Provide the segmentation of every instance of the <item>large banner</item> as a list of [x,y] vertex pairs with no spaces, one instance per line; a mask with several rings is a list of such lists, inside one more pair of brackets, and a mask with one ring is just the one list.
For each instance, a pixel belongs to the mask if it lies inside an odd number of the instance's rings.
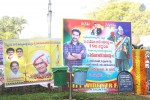
[[63,41],[64,45],[63,48],[63,52],[64,64],[68,66],[71,72],[72,70],[72,66],[76,65],[78,66],[82,65],[89,66],[89,69],[87,73],[87,84],[78,88],[76,88],[80,86],[74,85],[73,86],[73,90],[75,91],[88,92],[117,92],[118,90],[117,80],[117,76],[120,71],[127,71],[132,72],[132,68],[131,49],[132,51],[131,44],[131,23],[129,22],[122,22],[102,21],[88,20],[68,19],[64,19],[63,22],[64,29],[63,34]]
[[5,87],[9,87],[27,85],[40,84],[44,83],[49,82],[53,79],[53,76],[51,67],[58,66],[62,65],[61,42],[60,40],[56,39],[34,39],[32,40],[10,40],[4,41],[4,53],[5,77]]

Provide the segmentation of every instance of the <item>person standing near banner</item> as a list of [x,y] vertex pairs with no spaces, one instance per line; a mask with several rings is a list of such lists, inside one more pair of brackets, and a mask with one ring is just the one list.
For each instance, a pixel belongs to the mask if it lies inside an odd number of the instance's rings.
[[116,63],[116,67],[120,68],[119,69],[119,71],[124,71],[129,69],[130,65],[129,66],[129,61],[131,54],[131,49],[132,51],[131,47],[130,38],[124,35],[124,31],[122,27],[120,26],[118,26],[118,29],[116,34],[113,32],[111,32],[109,38],[108,36],[108,40],[113,41],[115,45],[115,53]]
[[3,77],[0,73],[0,88],[4,83],[4,74]]
[[78,66],[82,65],[82,60],[86,58],[86,48],[83,43],[79,42],[79,40],[81,33],[79,29],[77,28],[73,28],[71,32],[71,36],[72,40],[68,42],[64,43],[63,48],[63,55],[65,60],[65,64],[69,67],[69,71],[72,72],[72,66]]
[[11,70],[9,74],[9,77],[12,78],[17,78],[21,76],[21,74],[19,70],[19,63],[16,61],[12,61],[10,64],[10,68]]
[[4,74],[3,69],[0,69],[0,88],[4,83]]

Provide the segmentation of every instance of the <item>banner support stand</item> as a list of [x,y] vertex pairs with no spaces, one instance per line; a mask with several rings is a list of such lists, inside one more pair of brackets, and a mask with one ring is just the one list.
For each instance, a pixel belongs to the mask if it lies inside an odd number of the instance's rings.
[[69,72],[69,78],[70,76],[69,85],[69,99],[63,99],[66,100],[75,100],[77,99],[72,99],[72,72]]
[[69,100],[72,100],[72,73],[70,73],[70,77],[69,88]]

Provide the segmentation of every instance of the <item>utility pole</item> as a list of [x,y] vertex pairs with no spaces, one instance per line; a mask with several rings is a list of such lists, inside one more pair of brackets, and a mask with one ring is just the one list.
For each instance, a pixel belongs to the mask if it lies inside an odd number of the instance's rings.
[[51,7],[52,3],[51,5],[51,0],[49,0],[48,7],[48,12],[47,17],[48,15],[48,37],[51,38],[51,28],[52,16],[52,12]]

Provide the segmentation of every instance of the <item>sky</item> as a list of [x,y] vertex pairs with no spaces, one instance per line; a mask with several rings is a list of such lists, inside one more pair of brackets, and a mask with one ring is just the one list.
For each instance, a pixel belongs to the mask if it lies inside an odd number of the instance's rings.
[[[51,1],[52,18],[51,29],[51,37],[54,38],[61,38],[63,29],[62,28],[62,19],[65,18],[79,19],[83,19],[85,18],[84,14],[85,15],[87,11],[94,11],[95,8],[98,7],[98,4],[101,3],[105,4],[105,0],[83,0],[0,0],[0,18],[3,16],[19,17],[23,16],[28,22],[24,29],[20,35],[20,39],[27,39],[32,37],[37,36],[49,37],[48,30],[48,22],[49,24],[47,13],[48,15],[48,5],[49,1]],[[132,0],[134,1],[138,1],[145,4],[147,8],[150,4],[148,1],[150,0]]]
[[[36,36],[41,35],[44,37],[48,37],[48,15],[47,17],[48,11],[48,5],[49,1],[51,1],[52,18],[51,31],[52,34],[51,35],[52,38],[61,38],[62,34],[62,19],[65,18],[84,18],[82,15],[84,14],[85,10],[89,9],[93,10],[92,9],[94,5],[95,7],[97,0],[92,0],[93,3],[89,2],[87,2],[87,0],[48,0],[0,0],[0,18],[3,16],[15,16],[19,17],[22,16],[29,22],[27,23],[29,24],[25,25],[25,29],[22,32],[20,36],[21,39],[27,39],[36,35]],[[87,5],[90,5],[88,8]]]
[[45,36],[47,33],[47,27],[48,29],[47,22],[47,8],[48,10],[47,5],[48,5],[46,1],[47,0],[0,0],[0,17],[5,16],[9,16],[14,17],[12,16],[19,17],[23,16],[28,22],[28,24],[26,25],[24,30],[23,31],[21,35],[21,38],[28,38],[30,34],[31,37],[32,36],[36,34],[41,34],[42,32]]

